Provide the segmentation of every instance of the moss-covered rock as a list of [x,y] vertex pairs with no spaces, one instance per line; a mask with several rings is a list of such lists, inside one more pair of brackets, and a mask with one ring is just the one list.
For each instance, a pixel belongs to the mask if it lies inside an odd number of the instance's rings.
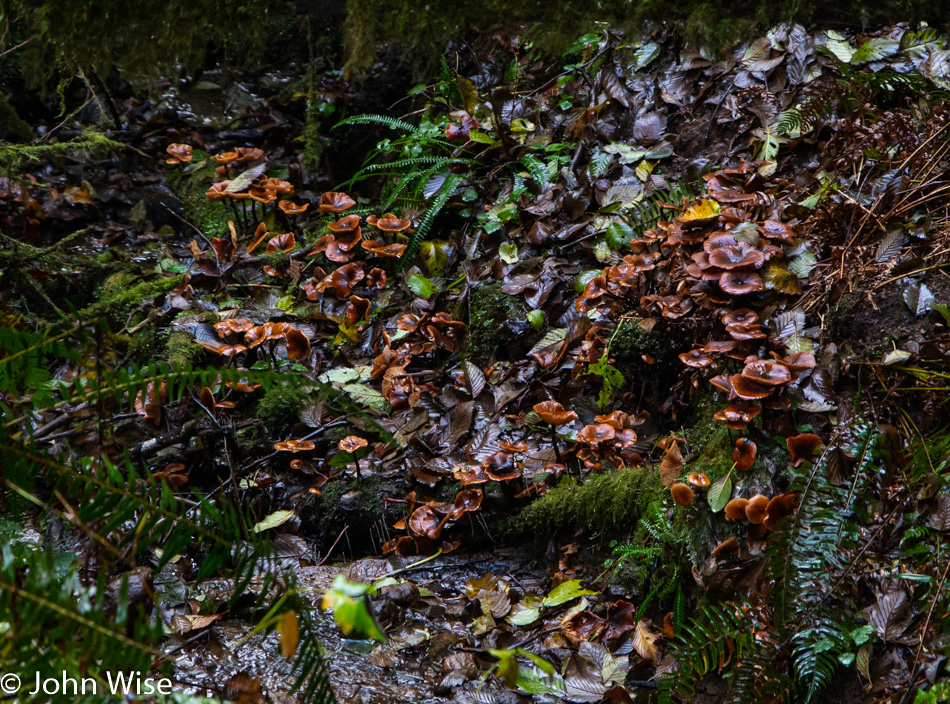
[[143,281],[137,276],[127,272],[118,272],[106,278],[99,290],[96,302],[81,310],[78,314],[79,319],[90,319],[100,317],[108,317],[111,321],[124,325],[133,309],[144,301],[167,293],[180,283],[181,277],[177,276],[159,278]]
[[[227,229],[228,211],[223,202],[207,202],[206,195],[209,185],[215,181],[216,164],[208,159],[205,164],[194,170],[174,169],[168,171],[166,177],[169,187],[183,205],[186,219],[206,234],[217,236]],[[198,163],[207,156],[196,149],[193,153],[193,162]]]
[[467,343],[467,354],[479,361],[488,361],[495,357],[497,349],[509,338],[504,328],[506,321],[523,318],[519,298],[503,293],[501,283],[491,283],[472,289],[469,306],[469,337]]
[[165,359],[169,365],[173,366],[177,365],[183,367],[190,366],[198,356],[202,352],[204,348],[197,344],[191,336],[183,331],[179,330],[172,330],[168,336],[166,343]]
[[308,391],[291,384],[277,384],[269,387],[259,402],[255,416],[260,419],[273,437],[283,438],[287,432],[298,420],[298,412],[308,396]]
[[540,538],[548,539],[562,532],[582,529],[593,534],[604,543],[613,539],[624,538],[633,530],[651,502],[662,499],[666,493],[655,468],[645,466],[612,471],[592,476],[579,485],[572,481],[563,482],[523,509],[512,523],[512,529]]

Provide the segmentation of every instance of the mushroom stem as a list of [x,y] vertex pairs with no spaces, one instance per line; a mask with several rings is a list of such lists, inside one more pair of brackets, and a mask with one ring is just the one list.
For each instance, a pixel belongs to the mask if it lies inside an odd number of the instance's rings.
[[559,464],[563,464],[561,456],[559,450],[557,442],[557,430],[556,426],[552,424],[551,427],[551,438],[556,457],[556,459]]
[[360,467],[359,460],[354,454],[354,460],[356,471],[357,476],[358,484],[361,484],[361,472]]

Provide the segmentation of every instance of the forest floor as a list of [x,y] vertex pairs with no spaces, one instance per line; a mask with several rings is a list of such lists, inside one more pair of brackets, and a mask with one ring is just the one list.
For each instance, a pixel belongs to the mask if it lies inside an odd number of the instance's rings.
[[[176,692],[247,702],[317,701],[297,677],[302,638],[321,643],[336,698],[348,702],[761,701],[944,702],[950,629],[948,570],[950,423],[950,47],[937,31],[889,27],[862,36],[785,26],[719,55],[688,49],[663,34],[637,41],[610,33],[582,37],[563,58],[545,57],[523,38],[497,36],[450,58],[429,84],[407,85],[401,69],[381,63],[363,83],[295,66],[256,75],[207,71],[197,79],[102,94],[78,85],[68,115],[36,122],[34,143],[0,147],[0,387],[3,391],[4,545],[48,549],[77,579],[59,585],[63,605],[108,584],[102,632],[152,638],[151,666],[174,679]],[[9,548],[0,594],[26,593],[25,554]],[[269,552],[244,575],[243,549]],[[131,606],[156,630],[138,634]],[[312,609],[312,629],[298,638],[298,620]]]

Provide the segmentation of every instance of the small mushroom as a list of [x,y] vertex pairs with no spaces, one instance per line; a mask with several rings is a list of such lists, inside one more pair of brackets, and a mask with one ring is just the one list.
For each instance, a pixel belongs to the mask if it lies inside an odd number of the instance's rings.
[[821,440],[817,435],[809,433],[804,433],[799,435],[790,437],[786,439],[787,446],[792,458],[794,467],[798,467],[804,462],[811,459],[816,449],[823,444]]
[[551,438],[558,463],[563,463],[558,449],[556,428],[578,420],[579,418],[576,412],[566,409],[561,403],[551,400],[547,400],[534,405],[533,410],[542,420],[550,425],[551,429]]
[[701,348],[679,354],[679,359],[687,366],[695,368],[705,368],[713,363],[713,359]]
[[790,515],[794,512],[797,501],[797,494],[794,492],[786,492],[771,499],[766,509],[765,517],[763,523],[768,530],[774,530],[778,522]]
[[742,430],[746,429],[748,424],[761,412],[761,407],[757,405],[749,403],[736,403],[716,412],[713,416],[715,420],[726,420],[728,429]]
[[672,485],[671,490],[671,494],[674,501],[677,505],[684,506],[688,506],[692,504],[695,498],[694,493],[690,487],[686,484],[681,482],[677,482]]
[[745,510],[750,500],[743,498],[733,498],[726,505],[724,511],[726,519],[730,521],[746,520],[746,515]]
[[278,208],[287,215],[293,217],[305,213],[310,205],[306,203],[302,204],[293,203],[295,202],[288,200],[281,200],[278,204]]
[[753,524],[759,524],[763,523],[769,501],[767,497],[761,494],[757,494],[751,498],[745,508],[746,519]]
[[367,440],[359,436],[347,436],[340,441],[338,446],[341,451],[349,453],[353,455],[357,476],[358,482],[361,482],[361,472],[358,458],[355,453],[361,449],[367,447],[368,443]]
[[733,460],[738,471],[746,472],[750,469],[756,457],[757,451],[757,447],[755,443],[745,438],[739,438],[736,442],[735,448],[733,452]]
[[710,486],[711,482],[708,476],[703,473],[692,473],[687,476],[687,481],[694,486],[704,488]]
[[320,203],[318,210],[320,214],[325,214],[330,213],[335,214],[343,212],[355,206],[356,202],[351,197],[344,193],[338,192],[326,192],[321,194]]
[[166,161],[167,164],[172,165],[189,162],[193,159],[192,146],[185,144],[172,143],[167,146],[166,151],[170,156]]
[[378,229],[384,232],[395,233],[404,231],[411,227],[411,220],[400,220],[395,214],[388,213],[383,216],[375,220],[372,224]]
[[287,451],[295,454],[298,452],[314,450],[316,446],[314,442],[307,440],[298,440],[293,439],[285,441],[273,443],[276,451]]
[[741,270],[734,270],[723,273],[719,280],[720,288],[726,293],[733,295],[743,295],[754,292],[765,291],[764,283],[758,274],[749,271]]
[[723,555],[729,553],[739,553],[739,545],[736,537],[732,536],[718,545],[713,550],[711,554],[714,558],[718,558]]

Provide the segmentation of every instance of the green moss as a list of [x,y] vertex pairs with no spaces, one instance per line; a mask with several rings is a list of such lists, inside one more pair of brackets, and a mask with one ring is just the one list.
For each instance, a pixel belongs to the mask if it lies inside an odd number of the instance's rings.
[[380,477],[375,476],[366,478],[362,482],[337,480],[324,486],[320,494],[299,508],[304,528],[315,533],[325,549],[347,528],[347,545],[361,553],[375,552],[379,547],[377,538],[372,534],[372,529],[383,517],[383,497]]
[[507,320],[523,317],[519,298],[503,293],[501,283],[492,283],[472,289],[469,307],[469,337],[467,343],[467,353],[479,361],[487,361],[493,358],[499,346],[503,344],[507,338],[502,329]]
[[98,317],[107,316],[113,321],[124,325],[133,309],[143,301],[165,294],[178,285],[181,279],[177,276],[159,278],[141,282],[138,276],[125,272],[118,272],[107,277],[100,288],[97,301],[81,310],[78,315],[80,319],[90,319]]
[[197,344],[190,335],[180,330],[173,330],[168,336],[166,343],[166,347],[165,358],[169,365],[173,366],[177,365],[183,367],[190,366],[198,356],[203,352],[204,348]]
[[256,415],[274,437],[282,438],[287,432],[298,420],[298,412],[308,396],[308,392],[296,386],[289,384],[270,385],[258,404]]
[[[224,232],[227,227],[228,211],[222,201],[212,202],[207,201],[206,194],[209,187],[215,180],[215,163],[208,160],[204,165],[193,171],[181,168],[167,170],[166,179],[171,190],[181,202],[184,209],[186,219],[209,236],[216,236]],[[196,149],[192,157],[197,164],[206,156]]]
[[549,538],[561,532],[582,529],[593,533],[603,542],[624,537],[633,530],[651,501],[661,500],[666,493],[656,470],[651,467],[639,467],[608,472],[592,476],[578,486],[573,482],[564,482],[522,510],[512,523],[512,529],[542,538]]

